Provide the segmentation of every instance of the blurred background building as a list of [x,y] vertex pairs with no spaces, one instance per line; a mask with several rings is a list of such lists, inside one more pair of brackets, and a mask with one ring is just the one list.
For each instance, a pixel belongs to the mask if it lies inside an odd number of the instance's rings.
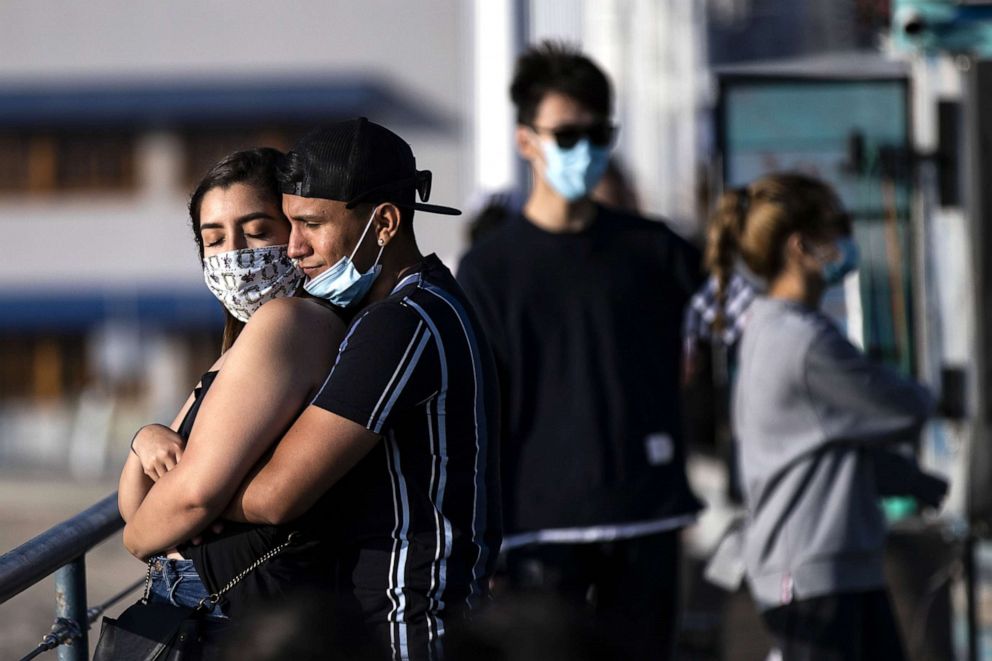
[[[92,6],[63,1],[43,9],[30,2],[4,3],[0,8],[0,214],[7,254],[0,261],[0,466],[70,467],[78,475],[117,469],[120,445],[140,420],[168,420],[218,348],[219,306],[203,285],[185,206],[193,186],[214,162],[235,149],[264,144],[286,149],[306,130],[320,123],[364,114],[395,129],[411,142],[421,166],[434,170],[434,199],[458,202],[472,189],[465,129],[471,95],[463,53],[468,43],[465,3],[437,0],[410,5],[382,0],[357,3],[301,2],[288,7],[226,1],[153,3],[110,0]],[[417,221],[423,243],[450,259],[460,247],[460,226],[426,217]]]
[[[284,8],[217,0],[168,4],[103,0],[95,5],[61,2],[42,11],[32,2],[9,2],[0,6],[0,212],[7,255],[0,262],[0,465],[66,466],[81,474],[100,472],[138,421],[167,420],[216,350],[220,310],[202,284],[185,208],[190,189],[213,162],[234,149],[258,145],[286,148],[310,126],[361,114],[393,127],[411,142],[420,164],[435,171],[434,198],[473,207],[483,193],[523,187],[525,174],[512,149],[512,114],[506,91],[513,59],[526,43],[549,37],[581,43],[616,81],[620,161],[630,174],[644,212],[665,216],[686,236],[696,236],[714,172],[706,157],[716,145],[710,113],[717,99],[713,65],[875,46],[878,3],[751,0],[495,0],[488,2],[429,0],[412,5],[386,0],[336,3],[298,2]],[[464,221],[426,217],[417,219],[420,239],[453,266],[464,245]]]

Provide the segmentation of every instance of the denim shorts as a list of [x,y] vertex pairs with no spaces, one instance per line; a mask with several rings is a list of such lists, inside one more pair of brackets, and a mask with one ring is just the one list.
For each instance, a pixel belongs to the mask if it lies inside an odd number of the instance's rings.
[[[187,559],[179,560],[157,556],[151,559],[151,581],[149,599],[154,602],[170,603],[174,606],[196,608],[209,593],[197,572],[192,561]],[[219,606],[215,605],[205,612],[208,616],[226,619]]]

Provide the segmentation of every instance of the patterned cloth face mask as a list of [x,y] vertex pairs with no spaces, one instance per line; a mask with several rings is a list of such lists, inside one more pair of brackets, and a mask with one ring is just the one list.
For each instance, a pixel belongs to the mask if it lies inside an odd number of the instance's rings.
[[209,289],[233,316],[243,322],[247,322],[250,317],[263,303],[276,298],[293,295],[303,277],[302,273],[288,256],[286,244],[261,248],[250,248],[221,253],[203,259],[204,279]]

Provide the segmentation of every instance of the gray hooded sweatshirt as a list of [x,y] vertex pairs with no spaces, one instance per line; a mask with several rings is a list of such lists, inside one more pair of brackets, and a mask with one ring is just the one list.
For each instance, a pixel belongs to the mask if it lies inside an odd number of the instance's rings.
[[738,376],[733,397],[733,415],[748,514],[744,534],[744,557],[747,579],[759,607],[765,609],[816,596],[884,588],[883,559],[885,529],[874,465],[877,452],[884,444],[914,440],[934,404],[926,388],[866,359],[824,314],[797,303],[761,297],[752,305],[740,347]]

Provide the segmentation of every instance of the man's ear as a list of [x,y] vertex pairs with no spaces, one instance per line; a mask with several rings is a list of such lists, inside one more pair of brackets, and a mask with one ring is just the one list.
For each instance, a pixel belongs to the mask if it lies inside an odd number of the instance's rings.
[[536,143],[534,132],[529,127],[522,125],[517,125],[515,132],[515,141],[517,150],[520,156],[529,162],[531,162],[540,157],[539,149]]
[[387,245],[395,236],[399,232],[401,224],[401,209],[392,203],[384,203],[377,209],[376,213],[374,229],[378,245]]

